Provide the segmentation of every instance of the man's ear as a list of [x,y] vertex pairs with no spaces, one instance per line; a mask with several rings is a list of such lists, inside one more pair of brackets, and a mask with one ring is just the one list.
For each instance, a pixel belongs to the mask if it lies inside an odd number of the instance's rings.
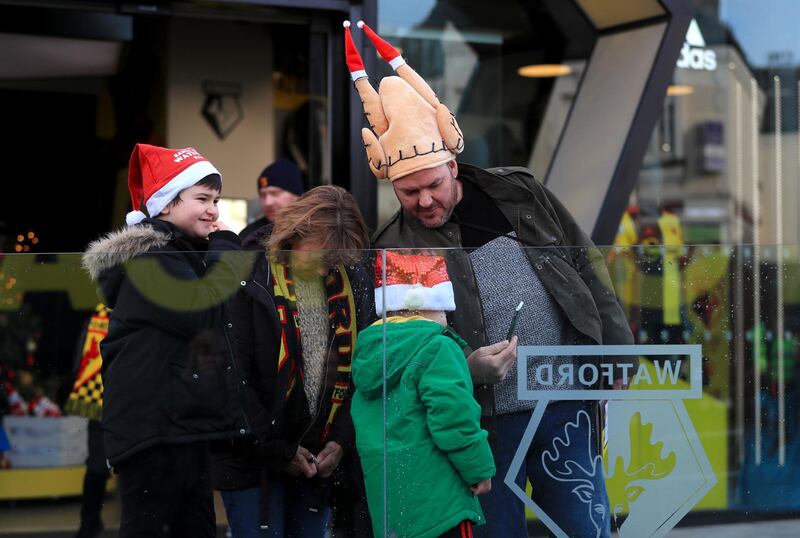
[[450,171],[451,177],[454,179],[458,177],[458,167],[455,158],[447,163],[447,165]]

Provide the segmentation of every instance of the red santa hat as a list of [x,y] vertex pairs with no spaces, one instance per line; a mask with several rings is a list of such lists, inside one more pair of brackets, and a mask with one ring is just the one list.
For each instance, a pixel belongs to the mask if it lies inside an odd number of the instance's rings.
[[45,396],[39,396],[30,402],[29,407],[29,414],[38,417],[59,417],[64,416],[57,404]]
[[[144,144],[137,144],[134,148],[129,165],[128,183],[133,209],[126,217],[126,224],[131,225],[139,223],[148,216],[155,217],[182,191],[192,186],[211,174],[222,175],[209,161],[193,148],[171,149]],[[145,204],[147,215],[141,210],[141,204]]]
[[401,66],[406,64],[406,62],[396,48],[376,34],[367,24],[362,21],[358,21],[357,26],[362,29],[373,44],[380,56],[396,71]]
[[27,415],[28,404],[22,397],[13,385],[12,386],[7,380],[3,385],[4,392],[5,391],[10,414],[18,416]]
[[353,40],[350,29],[351,23],[347,20],[343,22],[345,38],[345,60],[352,79],[354,81],[368,76],[365,70],[361,56]]
[[455,307],[453,287],[449,278],[444,258],[440,256],[412,255],[386,251],[386,260],[385,283],[383,277],[383,256],[378,256],[376,263],[375,305],[377,314],[382,315],[386,312],[407,310],[454,311]]

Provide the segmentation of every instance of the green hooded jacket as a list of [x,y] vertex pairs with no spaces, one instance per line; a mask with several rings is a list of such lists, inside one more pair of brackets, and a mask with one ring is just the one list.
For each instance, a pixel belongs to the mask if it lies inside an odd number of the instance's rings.
[[[480,407],[473,398],[472,383],[462,348],[467,344],[452,331],[432,321],[415,318],[388,318],[386,325],[386,346],[382,320],[367,328],[359,335],[352,364],[352,376],[356,389],[352,399],[351,413],[356,430],[356,441],[364,472],[369,507],[376,536],[394,535],[405,538],[436,537],[467,519],[479,524],[485,522],[479,501],[468,488],[495,475],[495,466],[485,431],[480,428]],[[384,419],[383,379],[384,346],[386,360],[386,402]],[[384,498],[388,502],[388,533],[384,533]],[[388,481],[384,497],[384,470]]]

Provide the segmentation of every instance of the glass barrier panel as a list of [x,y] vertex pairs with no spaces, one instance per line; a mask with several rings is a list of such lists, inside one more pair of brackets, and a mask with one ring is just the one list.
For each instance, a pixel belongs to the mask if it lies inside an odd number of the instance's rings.
[[[146,257],[108,248],[86,258],[79,254],[4,255],[0,262],[0,323],[3,423],[0,510],[6,533],[75,532],[83,519],[115,532],[123,518],[125,476],[160,477],[160,487],[176,488],[181,465],[159,476],[157,462],[171,449],[191,477],[205,476],[208,492],[213,486],[217,528],[243,522],[319,529],[319,534],[351,532],[403,537],[423,527],[440,534],[471,519],[475,535],[648,535],[716,518],[796,512],[797,415],[800,247],[794,246],[645,246],[590,249],[524,246],[511,241],[496,248],[357,251],[211,252],[193,266],[194,253],[158,253]],[[229,522],[225,505],[284,495],[298,501],[290,507]]]
[[532,247],[505,236],[474,250],[430,249],[381,251],[384,286],[376,287],[376,303],[383,302],[383,351],[383,387],[386,427],[383,447],[367,448],[386,455],[382,469],[364,468],[376,536],[412,535],[425,530],[436,536],[471,520],[475,536],[610,536],[664,535],[677,525],[689,525],[748,513],[791,519],[797,510],[796,479],[798,361],[797,268],[800,252],[797,246],[648,246],[596,248]]
[[[352,394],[351,363],[357,334],[375,321],[373,254],[369,251],[318,251],[301,248],[284,252],[144,252],[146,241],[129,235],[104,242],[87,254],[44,254],[4,255],[0,260],[0,370],[2,374],[0,457],[0,515],[4,532],[34,534],[116,531],[124,521],[157,522],[172,529],[191,524],[190,535],[202,535],[209,524],[219,529],[270,526],[281,534],[303,531],[322,536],[334,529],[370,528],[349,409]],[[176,511],[186,483],[191,485],[194,497]],[[257,501],[268,493],[273,501],[262,515]]]

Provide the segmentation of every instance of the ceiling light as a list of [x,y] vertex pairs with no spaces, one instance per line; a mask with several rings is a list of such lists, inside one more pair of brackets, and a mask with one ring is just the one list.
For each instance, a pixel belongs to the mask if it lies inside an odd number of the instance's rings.
[[667,96],[681,96],[690,95],[694,93],[694,87],[690,85],[670,85],[667,89]]
[[9,33],[0,32],[0,80],[59,78],[65,78],[114,75],[117,71],[122,51],[122,42]]
[[532,78],[548,78],[569,75],[572,71],[572,66],[561,64],[538,64],[534,65],[523,66],[517,70],[519,76]]

